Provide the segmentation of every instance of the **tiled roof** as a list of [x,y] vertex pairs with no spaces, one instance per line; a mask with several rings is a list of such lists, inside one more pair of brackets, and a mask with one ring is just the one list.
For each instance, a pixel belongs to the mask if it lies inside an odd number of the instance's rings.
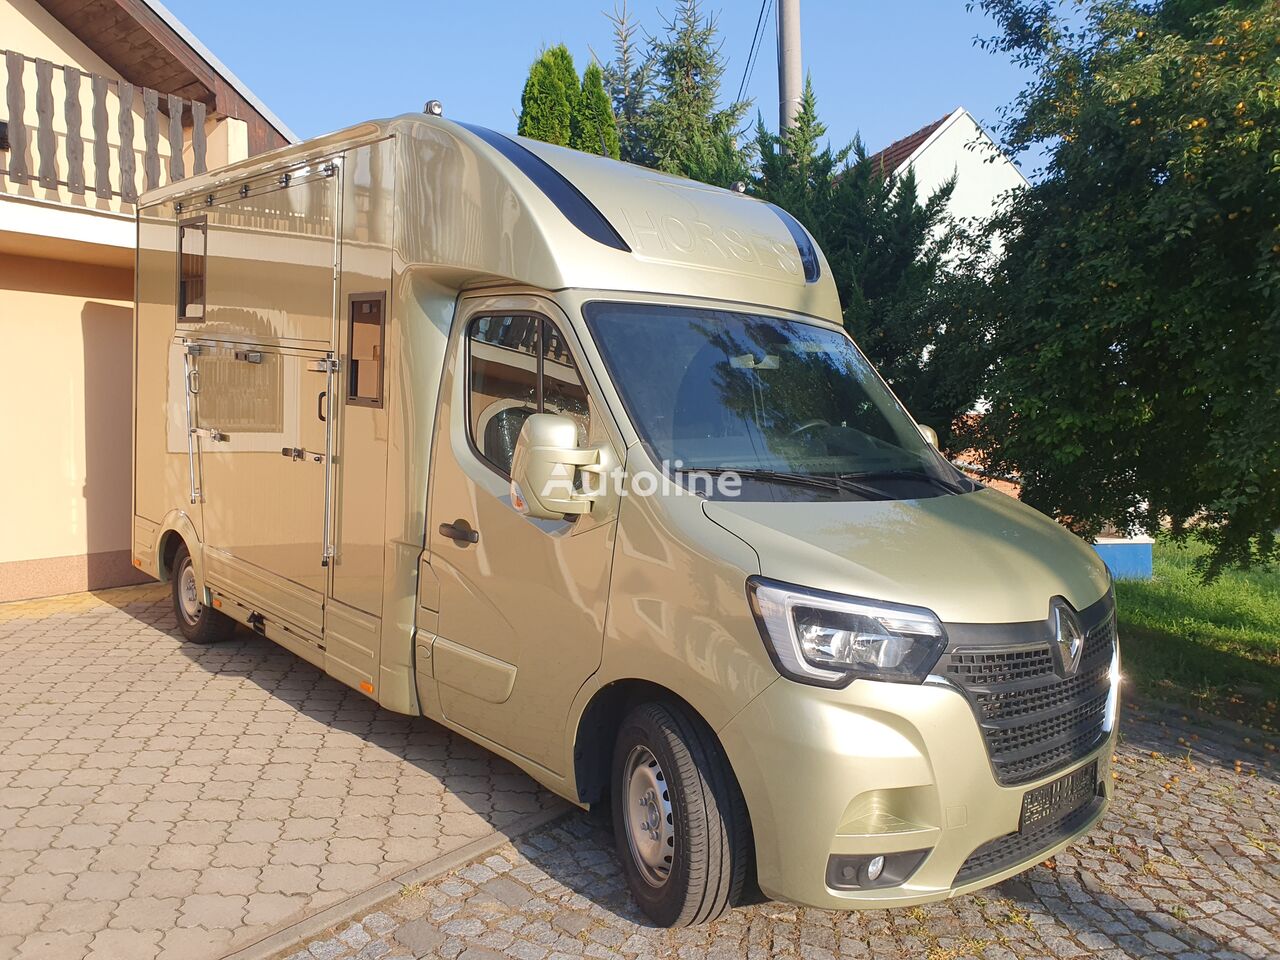
[[875,171],[886,176],[892,175],[952,114],[949,113],[909,135],[891,144],[870,157]]

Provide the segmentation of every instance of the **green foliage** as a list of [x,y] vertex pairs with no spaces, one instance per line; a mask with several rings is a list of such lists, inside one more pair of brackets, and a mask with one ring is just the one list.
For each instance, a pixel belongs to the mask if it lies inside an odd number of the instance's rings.
[[1082,2],[1083,23],[1066,23],[1048,3],[983,0],[1003,32],[991,43],[1031,69],[1034,79],[1016,103],[1006,128],[1013,148],[1045,142],[1054,145],[1044,179],[1017,197],[995,226],[1010,239],[993,280],[992,344],[997,359],[988,391],[992,406],[977,436],[995,468],[1021,473],[1024,499],[1091,535],[1107,522],[1153,528],[1166,518],[1178,535],[1195,526],[1214,548],[1204,561],[1208,573],[1277,556],[1280,515],[1280,62],[1280,8],[1275,3],[1111,0]]
[[568,108],[568,115],[571,119],[578,109],[580,97],[579,77],[571,54],[564,44],[557,44],[542,53],[557,80],[564,89]]
[[652,156],[647,139],[647,117],[652,98],[652,52],[641,49],[637,38],[638,26],[631,18],[624,0],[607,16],[613,26],[614,40],[614,56],[603,68],[604,85],[611,100],[618,130],[619,156],[623,160],[644,165],[652,165]]
[[[519,135],[553,144],[568,145],[570,133],[570,102],[560,66],[551,56],[551,51],[544,50],[531,66],[521,99],[521,110],[516,131]],[[576,100],[579,87],[575,73],[572,87]]]
[[681,0],[675,15],[666,22],[663,34],[650,43],[653,96],[647,100],[640,128],[646,140],[649,161],[655,168],[724,187],[749,178],[749,155],[737,145],[736,134],[748,104],[738,101],[721,108],[716,107],[725,69],[715,16],[702,14],[699,0]]
[[845,326],[916,418],[936,428],[945,445],[953,421],[973,407],[987,363],[981,309],[984,281],[973,238],[947,217],[946,206],[954,185],[949,182],[921,202],[913,175],[887,181],[873,165],[858,141],[838,151],[820,144],[827,130],[819,120],[813,86],[807,81],[795,125],[778,136],[757,123],[756,142],[760,160],[753,192],[791,212],[809,228],[825,253],[843,305]]
[[584,72],[578,103],[571,116],[571,128],[569,146],[582,151],[618,159],[620,154],[618,128],[608,94],[604,87],[602,69],[595,63],[591,63]]

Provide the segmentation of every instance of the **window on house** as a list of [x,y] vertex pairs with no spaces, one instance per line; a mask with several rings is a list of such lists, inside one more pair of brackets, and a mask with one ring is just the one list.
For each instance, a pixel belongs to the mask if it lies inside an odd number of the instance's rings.
[[385,293],[353,295],[350,300],[349,352],[350,356],[347,400],[349,404],[379,407],[383,405],[385,334]]
[[206,271],[207,219],[203,217],[179,224],[179,269],[178,322],[201,322],[205,319],[206,296]]
[[511,463],[519,433],[526,419],[535,412],[567,414],[579,424],[579,443],[586,443],[589,425],[587,393],[561,332],[548,319],[525,315],[495,315],[474,319],[468,330],[469,376],[469,423],[472,443],[478,454],[505,476],[509,476]]

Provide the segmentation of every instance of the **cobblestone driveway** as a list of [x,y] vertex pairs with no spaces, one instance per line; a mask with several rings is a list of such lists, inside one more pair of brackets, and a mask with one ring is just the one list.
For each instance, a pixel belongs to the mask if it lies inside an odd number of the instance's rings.
[[286,924],[467,844],[554,802],[515,768],[429,722],[389,713],[266,640],[243,631],[227,643],[203,648],[182,642],[174,627],[167,587],[154,585],[0,606],[0,958],[213,960]]
[[783,956],[820,960],[838,957],[1015,960],[1030,958],[1264,958],[1280,956],[1280,793],[1274,771],[1260,759],[1233,762],[1242,755],[1219,735],[1180,733],[1129,713],[1117,771],[1118,802],[1095,833],[1051,861],[993,889],[927,907],[844,915],[768,902],[736,910],[715,924],[675,932],[646,927],[625,890],[604,824],[576,812],[420,889],[407,888],[376,910],[280,955],[289,960],[400,960],[411,957],[542,960],[581,957],[765,958]]

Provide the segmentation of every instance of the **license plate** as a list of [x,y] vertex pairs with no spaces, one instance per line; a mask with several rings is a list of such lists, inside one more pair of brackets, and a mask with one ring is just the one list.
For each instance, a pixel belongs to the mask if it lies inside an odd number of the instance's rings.
[[1082,768],[1024,794],[1021,813],[1020,830],[1025,830],[1047,820],[1058,819],[1074,811],[1091,800],[1095,793],[1097,778],[1097,762],[1093,761]]

